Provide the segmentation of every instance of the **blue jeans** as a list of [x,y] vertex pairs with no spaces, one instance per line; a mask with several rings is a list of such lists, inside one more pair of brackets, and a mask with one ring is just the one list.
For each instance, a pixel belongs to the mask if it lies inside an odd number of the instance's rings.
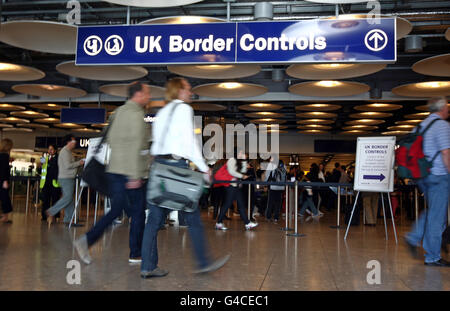
[[98,221],[90,230],[86,235],[89,246],[93,245],[102,235],[105,230],[111,225],[116,218],[122,215],[123,209],[131,219],[129,240],[130,254],[130,258],[141,257],[141,250],[143,235],[145,218],[144,203],[144,187],[136,189],[126,189],[125,185],[128,181],[127,177],[123,175],[107,173],[107,176],[111,192],[110,201],[111,199],[111,210]]
[[311,196],[305,196],[305,198],[302,204],[302,206],[300,210],[300,215],[304,215],[307,208],[309,207],[310,210],[314,216],[318,216],[318,212],[314,204],[313,199]]
[[413,245],[418,245],[422,240],[425,253],[425,262],[429,263],[437,261],[441,258],[440,254],[442,238],[442,234],[446,227],[447,219],[447,211],[450,188],[450,174],[445,175],[429,175],[423,180],[421,180],[419,186],[424,193],[428,206],[427,210],[423,211],[413,228],[413,230],[406,235],[406,240]]
[[[166,217],[170,210],[154,205],[150,205],[149,210],[150,210],[145,227],[142,245],[142,257],[141,272],[149,272],[153,270],[157,267],[158,263],[157,235],[164,222]],[[198,207],[193,213],[184,213],[185,220],[188,226],[188,229],[192,243],[195,257],[197,261],[198,268],[203,268],[209,265],[210,261],[207,252],[207,247],[204,230],[200,217],[200,211]]]
[[75,179],[70,178],[66,179],[63,179],[58,179],[58,183],[60,184],[62,191],[62,196],[47,212],[52,216],[56,215],[60,211],[65,208],[64,217],[64,223],[70,223],[74,210],[74,195]]
[[[149,272],[153,270],[157,267],[158,263],[157,234],[163,225],[167,215],[171,210],[154,205],[149,205],[149,212],[144,232],[142,247],[142,255],[141,272]],[[194,254],[197,261],[197,265],[199,269],[206,267],[211,263],[207,249],[207,245],[203,225],[200,218],[200,208],[198,207],[193,213],[183,212],[184,220],[188,227],[189,234],[192,242]],[[177,163],[172,163],[172,165],[180,167],[187,167],[186,161],[180,161]]]

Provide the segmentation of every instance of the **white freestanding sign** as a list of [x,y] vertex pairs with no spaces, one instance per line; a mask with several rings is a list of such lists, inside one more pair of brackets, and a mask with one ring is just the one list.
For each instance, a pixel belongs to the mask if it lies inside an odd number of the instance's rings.
[[[358,137],[357,142],[356,159],[354,185],[354,189],[357,193],[344,238],[346,240],[360,193],[361,192],[379,192],[381,197],[386,238],[388,239],[385,204],[384,203],[383,193],[387,194],[391,214],[392,216],[392,206],[389,192],[393,192],[394,176],[395,145],[396,139],[393,135],[388,137]],[[391,216],[392,224],[396,243],[398,243],[394,219],[395,217]]]
[[394,176],[395,145],[396,141],[395,136],[390,136],[388,137],[358,137],[357,141],[356,162],[355,168],[354,189],[356,191],[371,192],[393,192]]

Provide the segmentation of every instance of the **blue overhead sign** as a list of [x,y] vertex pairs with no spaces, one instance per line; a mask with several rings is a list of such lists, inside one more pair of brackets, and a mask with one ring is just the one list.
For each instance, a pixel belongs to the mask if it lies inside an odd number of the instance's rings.
[[147,65],[228,63],[284,63],[368,62],[396,62],[396,27],[395,18],[379,18],[377,23],[368,19],[359,19],[343,20],[337,19],[273,22],[212,23],[200,24],[141,25],[103,26],[92,26],[78,27],[76,65],[127,65],[136,64]]

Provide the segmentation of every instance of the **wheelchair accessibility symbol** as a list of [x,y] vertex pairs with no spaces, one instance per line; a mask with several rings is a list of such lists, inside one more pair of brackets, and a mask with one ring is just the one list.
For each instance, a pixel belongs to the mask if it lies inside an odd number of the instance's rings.
[[388,38],[385,32],[379,29],[373,29],[366,34],[364,41],[366,47],[370,50],[375,52],[383,50],[386,46],[388,41]]
[[102,41],[99,36],[93,35],[85,39],[83,46],[84,52],[90,56],[94,56],[98,54],[99,54],[102,49]]
[[124,45],[123,39],[120,36],[116,35],[110,35],[105,42],[105,50],[107,54],[112,55],[116,55],[120,53],[123,49]]

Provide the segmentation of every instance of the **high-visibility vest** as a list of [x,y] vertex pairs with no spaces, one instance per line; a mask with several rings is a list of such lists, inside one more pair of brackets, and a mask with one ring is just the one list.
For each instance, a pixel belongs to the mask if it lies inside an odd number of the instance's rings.
[[[40,188],[41,190],[44,186],[46,181],[48,162],[49,158],[47,155],[46,158],[45,162],[42,167],[40,184]],[[60,187],[59,182],[58,184],[57,180],[53,179],[52,182],[53,187],[58,188]]]

